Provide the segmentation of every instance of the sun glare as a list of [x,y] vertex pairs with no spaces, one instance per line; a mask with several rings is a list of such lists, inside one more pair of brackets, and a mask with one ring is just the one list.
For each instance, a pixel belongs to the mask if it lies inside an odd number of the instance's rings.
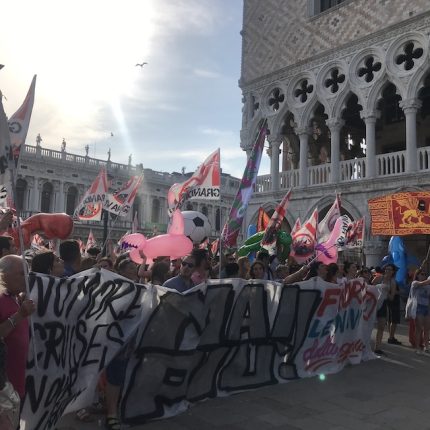
[[105,104],[108,108],[113,102],[116,106],[120,97],[131,93],[140,76],[134,64],[148,60],[151,49],[151,41],[154,29],[152,22],[154,11],[153,0],[129,1],[76,1],[68,3],[43,0],[39,2],[24,2],[27,13],[21,15],[20,27],[32,28],[31,38],[16,30],[15,23],[10,30],[14,44],[8,50],[14,61],[8,61],[8,68],[14,68],[19,73],[34,73],[38,75],[38,88],[42,88],[46,100],[61,109],[63,117],[74,119],[94,114],[96,108]]

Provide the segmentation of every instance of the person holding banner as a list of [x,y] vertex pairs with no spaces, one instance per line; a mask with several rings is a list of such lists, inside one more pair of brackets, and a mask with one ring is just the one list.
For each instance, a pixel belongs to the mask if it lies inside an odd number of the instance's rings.
[[4,338],[5,343],[7,347],[6,370],[8,378],[19,395],[22,400],[25,395],[25,378],[26,364],[29,347],[29,325],[27,319],[35,310],[35,305],[33,301],[25,298],[25,282],[22,258],[13,254],[0,258],[0,337]]

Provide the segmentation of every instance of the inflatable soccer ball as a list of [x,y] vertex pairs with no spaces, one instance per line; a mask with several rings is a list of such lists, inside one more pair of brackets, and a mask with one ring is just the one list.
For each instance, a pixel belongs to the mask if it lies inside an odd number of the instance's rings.
[[199,212],[195,211],[184,211],[182,213],[184,220],[184,234],[189,237],[191,241],[195,244],[199,244],[203,242],[206,238],[210,236],[211,232],[211,226],[209,221],[207,217],[203,214]]

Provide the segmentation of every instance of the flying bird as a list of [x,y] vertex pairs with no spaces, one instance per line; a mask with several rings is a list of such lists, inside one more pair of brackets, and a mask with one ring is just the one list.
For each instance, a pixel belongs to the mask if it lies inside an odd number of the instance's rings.
[[114,135],[112,131],[110,135],[111,135],[112,138]]
[[143,63],[138,63],[134,66],[138,66],[142,67],[146,64],[149,64],[146,62],[141,62]]
[[5,66],[2,64],[0,64],[0,70]]

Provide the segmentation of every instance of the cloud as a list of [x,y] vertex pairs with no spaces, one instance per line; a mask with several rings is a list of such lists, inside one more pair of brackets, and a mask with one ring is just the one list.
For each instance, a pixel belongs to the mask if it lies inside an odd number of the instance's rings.
[[211,34],[216,28],[216,24],[221,16],[221,10],[217,7],[216,2],[208,0],[176,0],[173,2],[170,0],[158,0],[156,10],[156,23],[158,27],[164,29],[168,27],[169,31],[176,30],[176,31],[201,34]]
[[214,79],[220,78],[222,76],[218,73],[213,71],[202,69],[194,69],[193,72],[196,76],[205,78]]

